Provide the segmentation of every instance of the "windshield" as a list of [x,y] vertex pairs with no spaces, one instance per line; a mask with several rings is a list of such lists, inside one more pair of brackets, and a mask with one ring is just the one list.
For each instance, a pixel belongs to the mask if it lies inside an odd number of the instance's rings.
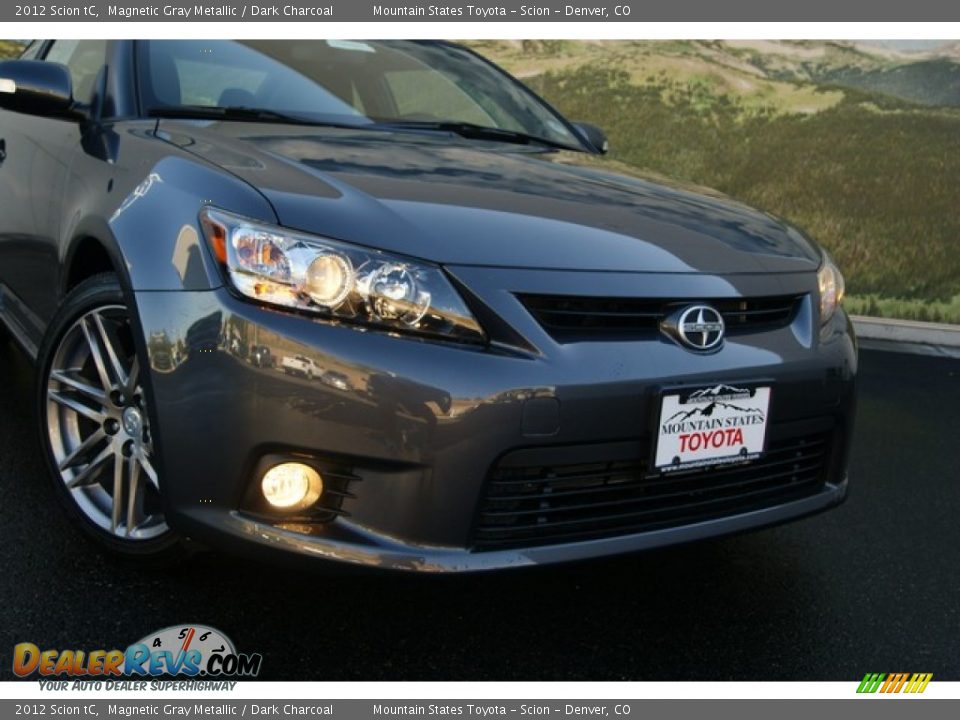
[[465,49],[441,43],[404,41],[283,40],[279,41],[196,41],[164,40],[139,42],[137,57],[141,102],[146,113],[172,112],[178,107],[236,107],[261,109],[324,121],[362,125],[372,123],[460,123],[523,134],[579,149],[584,148],[564,122],[532,93]]

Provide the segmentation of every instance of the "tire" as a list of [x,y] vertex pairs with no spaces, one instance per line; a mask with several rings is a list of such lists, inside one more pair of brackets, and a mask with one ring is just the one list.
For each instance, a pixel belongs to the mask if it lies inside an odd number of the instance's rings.
[[168,526],[164,518],[161,485],[153,464],[152,419],[139,380],[143,363],[134,344],[129,311],[116,276],[105,273],[86,280],[69,293],[51,323],[41,346],[36,398],[38,430],[54,493],[75,525],[101,548],[123,558],[162,563],[180,556],[183,548],[178,535]]

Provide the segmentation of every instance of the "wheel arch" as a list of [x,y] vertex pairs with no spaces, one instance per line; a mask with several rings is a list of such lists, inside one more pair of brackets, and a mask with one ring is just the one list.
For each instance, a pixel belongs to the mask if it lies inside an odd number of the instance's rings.
[[95,275],[109,272],[117,276],[126,294],[131,288],[128,267],[119,243],[107,222],[97,215],[87,215],[75,220],[62,236],[60,260],[59,291],[61,300],[81,282]]
[[114,243],[103,241],[100,236],[89,231],[80,233],[69,245],[65,256],[60,284],[60,297],[64,296],[86,279],[102,273],[112,273],[121,278],[121,283],[126,284],[119,251]]

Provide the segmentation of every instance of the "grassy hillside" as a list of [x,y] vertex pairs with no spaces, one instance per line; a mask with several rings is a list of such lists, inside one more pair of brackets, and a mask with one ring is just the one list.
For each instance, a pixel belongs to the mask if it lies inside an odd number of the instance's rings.
[[849,45],[834,43],[696,43],[692,42],[550,43],[477,42],[474,47],[521,76],[569,117],[594,122],[607,130],[616,160],[715,188],[796,222],[829,249],[847,274],[851,308],[859,312],[960,323],[960,126],[960,109],[914,105],[886,95],[791,78],[810,77],[840,67],[859,67],[872,73],[901,60],[888,54],[875,56]]
[[0,59],[15,57],[23,50],[23,45],[20,41],[0,40]]

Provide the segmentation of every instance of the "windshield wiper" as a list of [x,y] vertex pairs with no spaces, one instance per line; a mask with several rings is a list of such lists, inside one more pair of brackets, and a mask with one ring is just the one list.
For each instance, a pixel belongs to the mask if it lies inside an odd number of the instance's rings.
[[563,150],[582,150],[582,148],[522,132],[457,121],[385,121],[353,123],[318,119],[307,116],[281,112],[263,108],[239,106],[176,105],[150,108],[147,114],[152,117],[195,119],[209,119],[254,122],[275,122],[301,125],[370,130],[419,131],[452,133],[465,138],[519,144],[535,144]]
[[162,106],[149,109],[147,114],[151,117],[158,117],[192,119],[213,119],[233,121],[262,122],[274,122],[312,126],[335,127],[358,129],[369,127],[367,123],[357,124],[316,119],[305,116],[280,112],[268,109],[243,106],[223,106],[179,105],[177,106]]
[[376,122],[372,129],[420,130],[452,133],[465,138],[482,140],[495,141],[517,144],[537,144],[559,149],[570,150],[583,150],[577,147],[549,139],[517,131],[480,125],[467,122],[451,121],[393,121],[388,120]]

